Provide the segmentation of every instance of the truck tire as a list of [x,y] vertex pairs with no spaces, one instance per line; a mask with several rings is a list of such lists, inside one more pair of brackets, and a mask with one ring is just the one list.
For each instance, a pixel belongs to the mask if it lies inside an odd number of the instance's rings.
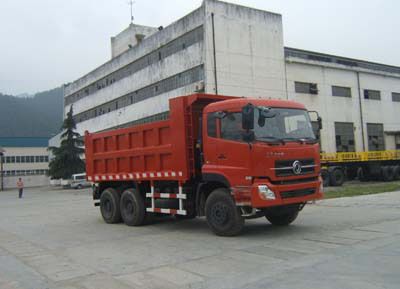
[[120,203],[121,213],[122,218],[125,224],[129,226],[139,226],[145,224],[146,214],[146,210],[144,200],[140,193],[134,188],[129,188],[131,189],[126,189],[123,193],[121,197]]
[[323,180],[323,185],[324,187],[328,187],[330,184],[330,180],[329,173],[327,169],[322,169],[321,172],[321,176]]
[[330,182],[332,186],[342,186],[345,180],[345,175],[343,170],[339,168],[337,168],[333,170],[329,173]]
[[100,210],[103,218],[106,223],[111,224],[119,223],[121,221],[120,202],[120,196],[118,192],[114,189],[112,188],[106,188],[102,193],[100,199]]
[[394,175],[395,180],[400,180],[400,166],[395,166],[393,167]]
[[360,167],[357,172],[357,177],[360,182],[365,182],[370,181],[371,176],[370,175],[367,169],[363,167]]
[[393,181],[395,176],[393,168],[390,166],[384,166],[381,168],[381,172],[382,180],[385,182],[389,182]]
[[266,218],[272,225],[277,226],[286,226],[290,225],[293,221],[295,221],[299,213],[299,210],[293,210],[286,212],[279,214],[280,213],[270,212],[266,212],[265,215]]
[[215,234],[219,236],[234,236],[240,234],[243,228],[244,224],[244,219],[241,215],[239,208],[237,208],[233,199],[228,189],[220,188],[213,191],[207,199],[205,206],[205,213],[208,225]]

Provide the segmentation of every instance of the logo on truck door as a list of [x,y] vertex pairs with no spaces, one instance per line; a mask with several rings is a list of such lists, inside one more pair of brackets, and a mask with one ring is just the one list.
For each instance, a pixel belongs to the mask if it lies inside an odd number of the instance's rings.
[[302,165],[300,161],[296,160],[296,162],[295,160],[292,166],[293,168],[293,173],[297,175],[301,174],[302,170]]

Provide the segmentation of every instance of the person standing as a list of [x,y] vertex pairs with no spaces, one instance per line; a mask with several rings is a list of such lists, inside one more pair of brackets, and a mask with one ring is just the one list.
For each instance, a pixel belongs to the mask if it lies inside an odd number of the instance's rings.
[[19,198],[22,198],[23,194],[24,184],[22,180],[22,178],[19,178],[18,182],[17,180],[17,187],[19,191]]

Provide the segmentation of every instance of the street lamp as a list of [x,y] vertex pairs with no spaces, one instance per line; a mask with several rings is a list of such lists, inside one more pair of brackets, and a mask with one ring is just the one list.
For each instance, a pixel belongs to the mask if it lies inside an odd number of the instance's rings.
[[3,191],[4,189],[4,179],[3,166],[4,152],[5,152],[1,147],[0,150],[0,191]]

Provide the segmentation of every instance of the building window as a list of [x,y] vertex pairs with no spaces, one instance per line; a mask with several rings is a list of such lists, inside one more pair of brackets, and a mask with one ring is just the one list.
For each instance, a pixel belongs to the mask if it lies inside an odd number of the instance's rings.
[[380,151],[385,150],[384,135],[384,133],[383,124],[373,124],[369,123],[367,124],[368,142],[368,146],[370,151]]
[[396,150],[400,150],[400,134],[396,134],[395,136],[395,140]]
[[377,100],[381,100],[381,92],[376,90],[364,90],[364,98],[366,99]]
[[393,92],[392,95],[392,101],[395,102],[400,102],[400,93]]
[[318,93],[318,85],[315,83],[309,83],[299,82],[295,82],[295,91],[296,93],[311,94],[317,95]]
[[332,86],[332,96],[342,97],[346,97],[351,98],[352,96],[351,89],[350,87]]
[[354,152],[355,150],[354,128],[353,123],[339,122],[335,122],[335,130],[336,144],[336,148],[337,152]]

